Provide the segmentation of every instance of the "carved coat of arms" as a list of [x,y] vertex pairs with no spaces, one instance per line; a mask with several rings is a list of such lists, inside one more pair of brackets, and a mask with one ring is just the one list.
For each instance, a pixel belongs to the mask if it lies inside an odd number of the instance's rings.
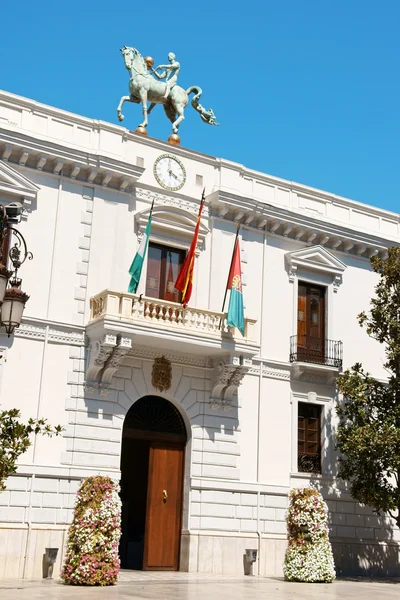
[[171,386],[172,377],[172,373],[171,362],[163,356],[161,357],[155,358],[153,365],[152,372],[152,384],[154,388],[161,392],[168,390]]

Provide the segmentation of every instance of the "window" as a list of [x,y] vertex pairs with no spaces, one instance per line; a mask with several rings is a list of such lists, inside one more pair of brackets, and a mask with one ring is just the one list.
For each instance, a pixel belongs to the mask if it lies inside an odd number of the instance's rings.
[[299,402],[298,405],[298,472],[302,472],[321,473],[321,406],[315,404]]
[[299,282],[298,289],[298,314],[297,337],[297,359],[309,362],[320,363],[324,363],[325,347],[325,288],[301,282]]
[[180,302],[181,298],[181,293],[176,290],[174,286],[179,273],[185,258],[186,251],[149,242],[147,270],[146,289],[145,295],[149,297],[175,302]]

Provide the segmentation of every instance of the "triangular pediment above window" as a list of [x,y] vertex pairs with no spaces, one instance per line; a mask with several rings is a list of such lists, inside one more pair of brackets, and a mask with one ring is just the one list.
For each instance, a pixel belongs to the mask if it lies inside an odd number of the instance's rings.
[[[150,240],[165,244],[169,243],[183,247],[189,247],[193,236],[197,221],[197,215],[176,207],[167,206],[154,207],[153,212]],[[135,214],[135,219],[138,226],[138,234],[141,235],[146,227],[150,213],[150,208]],[[198,245],[202,249],[204,246],[206,237],[210,230],[201,221],[199,230]]]
[[26,177],[7,163],[1,160],[0,161],[0,203],[6,201],[14,202],[17,201],[23,204],[25,200],[30,200],[35,199],[40,188]]
[[317,271],[323,274],[330,274],[335,277],[340,277],[346,268],[345,264],[337,258],[330,252],[322,246],[317,245],[286,253],[286,261],[289,268],[289,274],[290,278],[300,267],[303,270]]

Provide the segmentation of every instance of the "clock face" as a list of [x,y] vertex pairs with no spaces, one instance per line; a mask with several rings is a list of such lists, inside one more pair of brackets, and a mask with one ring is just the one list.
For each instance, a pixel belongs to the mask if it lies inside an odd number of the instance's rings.
[[164,188],[173,191],[181,189],[185,183],[186,177],[186,172],[182,163],[175,156],[168,154],[163,154],[156,159],[154,166],[154,175],[158,183]]

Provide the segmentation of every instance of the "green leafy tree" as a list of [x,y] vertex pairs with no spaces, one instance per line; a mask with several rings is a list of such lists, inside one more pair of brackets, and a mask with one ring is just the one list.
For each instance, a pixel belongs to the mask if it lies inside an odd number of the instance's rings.
[[17,460],[20,455],[26,452],[31,445],[32,441],[32,434],[36,435],[40,434],[49,436],[58,435],[64,430],[60,425],[54,427],[48,424],[47,419],[29,419],[26,425],[21,420],[21,415],[18,409],[8,410],[0,411],[0,492],[6,489],[5,481],[11,475],[16,472],[17,466]]
[[349,482],[351,495],[362,504],[370,506],[379,514],[388,512],[400,528],[400,248],[389,248],[387,259],[376,257],[371,258],[372,269],[381,276],[370,304],[371,308],[369,313],[362,312],[358,317],[359,324],[364,327],[369,335],[383,345],[386,358],[384,366],[388,374],[388,380],[384,382],[376,379],[364,370],[361,364],[357,363],[338,380],[338,388],[343,396],[343,401],[336,410],[340,420],[337,435],[337,447],[343,455],[339,459],[339,477]]

